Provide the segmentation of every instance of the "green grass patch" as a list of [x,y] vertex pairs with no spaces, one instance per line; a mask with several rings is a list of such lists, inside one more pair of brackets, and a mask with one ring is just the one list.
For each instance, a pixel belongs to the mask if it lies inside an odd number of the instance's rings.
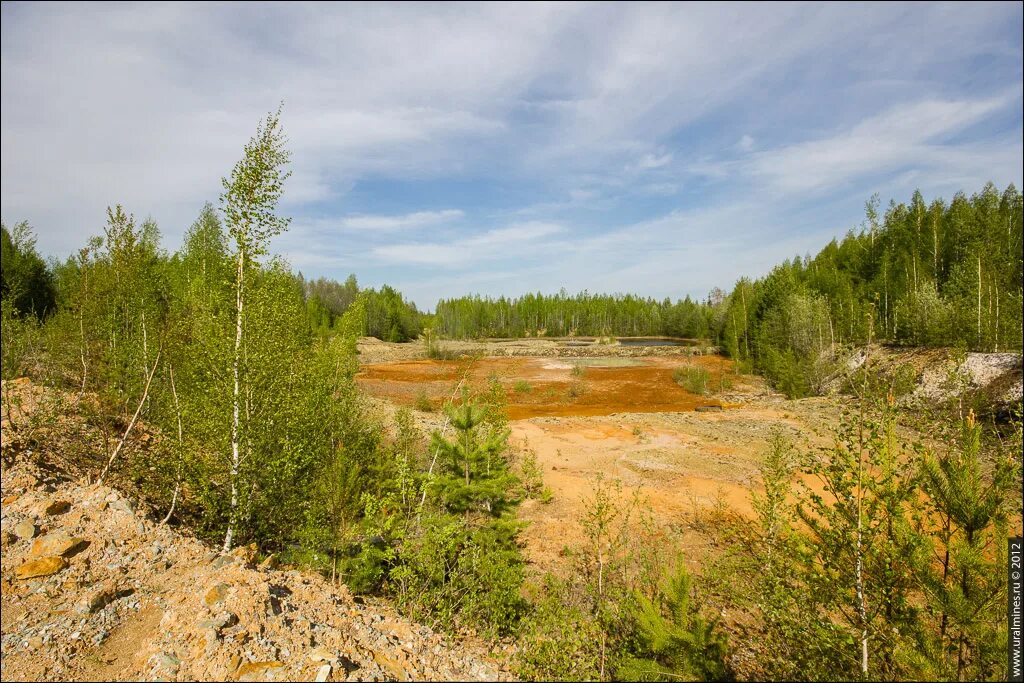
[[707,395],[710,379],[710,373],[705,369],[701,367],[688,365],[676,368],[673,373],[673,378],[676,383],[689,392],[700,395]]
[[427,395],[425,390],[421,390],[417,396],[415,402],[415,408],[420,411],[427,412],[432,412],[434,408],[433,404]]

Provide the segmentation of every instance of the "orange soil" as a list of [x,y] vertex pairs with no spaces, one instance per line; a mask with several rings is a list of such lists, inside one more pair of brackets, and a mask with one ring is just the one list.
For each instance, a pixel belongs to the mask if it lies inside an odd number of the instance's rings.
[[[760,401],[761,380],[751,377],[735,378],[730,360],[715,356],[687,358],[648,357],[633,359],[634,364],[616,367],[585,367],[581,376],[573,375],[574,358],[496,357],[458,361],[419,360],[365,366],[356,379],[366,392],[397,404],[414,405],[423,393],[436,408],[450,397],[462,376],[474,390],[485,389],[489,378],[496,378],[506,390],[514,451],[533,450],[554,499],[548,505],[535,500],[524,500],[518,514],[528,524],[523,536],[527,560],[538,570],[554,569],[565,561],[561,550],[582,541],[579,520],[599,476],[623,484],[620,503],[624,504],[638,491],[662,530],[691,528],[697,518],[722,505],[738,515],[751,516],[750,491],[758,486],[758,469],[773,429],[782,428],[805,445],[824,445],[822,417],[815,408],[791,412],[797,405]],[[717,387],[722,373],[730,374],[745,405],[729,404],[724,412],[693,412],[700,405],[722,405],[716,399],[688,393],[672,379],[673,369],[690,362],[709,370],[711,387]],[[698,534],[686,533],[681,549],[693,558],[701,558],[710,550]],[[528,382],[530,391],[516,391],[519,382]]]
[[[717,401],[687,392],[672,379],[673,369],[688,363],[699,365],[710,371],[712,385],[718,382],[722,372],[731,372],[731,362],[718,357],[704,356],[683,360],[671,358],[638,358],[635,365],[612,367],[586,366],[581,376],[573,376],[573,359],[551,358],[486,358],[473,361],[445,361],[423,360],[371,365],[358,374],[357,380],[368,393],[404,405],[414,405],[422,393],[435,407],[449,398],[455,385],[464,372],[471,387],[482,390],[489,377],[496,377],[505,387],[508,400],[507,411],[511,421],[543,416],[597,416],[617,413],[693,411],[697,406],[722,405]],[[514,384],[519,381],[528,382],[529,391],[517,391]]]

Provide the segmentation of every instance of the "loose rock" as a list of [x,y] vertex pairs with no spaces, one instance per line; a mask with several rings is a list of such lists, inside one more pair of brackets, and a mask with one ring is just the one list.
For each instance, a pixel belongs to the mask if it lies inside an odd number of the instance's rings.
[[117,590],[113,584],[107,583],[89,592],[80,600],[75,609],[80,614],[91,614],[102,609],[108,604],[116,599],[117,595]]
[[62,532],[56,532],[41,537],[35,540],[32,546],[29,554],[33,557],[54,556],[66,556],[72,553],[86,543],[85,539],[70,536]]
[[46,504],[43,509],[44,514],[49,515],[58,515],[66,513],[71,508],[71,504],[65,500],[56,500]]
[[255,681],[274,680],[274,675],[286,665],[279,661],[270,661],[268,662],[258,662],[242,664],[237,673],[237,681]]
[[14,535],[22,539],[31,539],[36,535],[37,529],[34,523],[28,520],[23,520],[14,527]]
[[52,575],[62,570],[68,566],[68,561],[62,557],[57,556],[55,557],[46,557],[28,561],[17,568],[15,573],[17,579],[27,579]]
[[218,583],[209,589],[204,596],[203,600],[207,607],[212,608],[224,600],[228,596],[229,585],[222,583]]

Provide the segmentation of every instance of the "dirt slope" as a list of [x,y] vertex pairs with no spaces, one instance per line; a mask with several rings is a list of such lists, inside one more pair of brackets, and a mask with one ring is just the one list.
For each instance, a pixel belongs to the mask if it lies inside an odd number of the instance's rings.
[[364,603],[316,575],[251,564],[247,548],[221,557],[193,538],[148,519],[126,497],[111,488],[58,479],[54,474],[23,462],[3,470],[2,482],[2,680],[413,680],[508,680],[510,676],[479,647],[467,643],[453,644],[427,629],[401,618],[385,605]]

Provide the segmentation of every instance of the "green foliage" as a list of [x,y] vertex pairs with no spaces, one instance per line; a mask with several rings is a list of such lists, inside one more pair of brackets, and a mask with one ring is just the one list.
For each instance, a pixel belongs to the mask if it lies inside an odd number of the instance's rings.
[[945,676],[955,675],[958,680],[992,680],[1005,678],[1006,623],[1002,615],[992,606],[1005,604],[1007,588],[1004,571],[1006,565],[1005,538],[1009,535],[1008,522],[1014,511],[1009,502],[1019,497],[1021,477],[1019,454],[1006,453],[997,455],[988,469],[983,464],[981,450],[981,430],[972,413],[963,421],[956,445],[937,458],[926,453],[921,461],[922,479],[935,513],[941,523],[937,537],[931,540],[932,556],[941,558],[939,563],[923,563],[921,569],[925,591],[934,612],[940,615],[938,633],[930,649],[936,654],[940,665],[936,672]]
[[676,368],[673,372],[673,380],[689,392],[700,395],[707,395],[710,379],[710,373],[704,368],[699,366],[689,365]]
[[538,462],[536,452],[527,446],[521,452],[518,459],[518,476],[524,498],[528,499],[541,497],[545,490],[542,469]]
[[13,225],[9,232],[7,226],[0,224],[0,297],[10,309],[9,317],[35,316],[39,321],[52,312],[56,302],[56,290],[53,275],[35,249],[36,240],[27,222],[22,221]]
[[37,339],[39,335],[38,324],[32,316],[26,317],[17,315],[15,306],[7,298],[0,299],[0,324],[4,333],[0,336],[0,368],[3,380],[9,380],[23,375],[27,372],[32,360],[32,352],[37,343]]
[[400,293],[386,284],[378,291],[370,289],[363,292],[366,297],[367,325],[366,334],[390,342],[405,342],[416,338],[420,333],[420,314],[412,303],[406,301]]
[[734,608],[750,612],[756,626],[745,632],[755,654],[751,675],[770,680],[825,680],[867,678],[875,680],[994,680],[1005,676],[1006,620],[994,606],[1005,603],[1005,538],[1020,507],[1019,427],[1001,437],[985,436],[970,414],[960,429],[949,434],[940,420],[923,425],[940,450],[903,442],[893,395],[870,389],[837,428],[835,446],[820,453],[798,453],[780,433],[774,436],[762,467],[763,492],[751,495],[756,519],[726,534],[737,540],[735,560],[723,577],[722,595]]
[[541,336],[597,336],[602,344],[610,335],[627,336],[669,336],[695,338],[709,337],[710,323],[705,306],[687,297],[674,303],[667,299],[660,301],[628,295],[600,295],[583,292],[571,297],[564,290],[555,295],[529,294],[517,299],[499,298],[495,299],[472,296],[438,301],[436,312],[436,330],[452,338],[510,337]]
[[532,392],[533,387],[529,382],[525,380],[517,380],[513,386],[513,390],[517,393],[523,394]]
[[492,635],[507,635],[515,629],[525,606],[519,592],[522,581],[522,562],[515,540],[520,526],[510,519],[493,519],[480,524],[465,517],[444,515],[424,520],[421,533],[411,535],[403,545],[398,559],[388,573],[388,590],[412,617],[450,627],[457,624],[473,625]]
[[808,471],[818,477],[830,495],[826,497],[805,486],[797,512],[809,530],[811,542],[802,559],[818,569],[809,579],[814,591],[830,598],[818,601],[823,611],[839,610],[844,616],[851,641],[857,644],[848,651],[851,663],[862,658],[856,653],[868,648],[868,672],[875,669],[884,679],[899,678],[902,654],[913,647],[911,626],[918,619],[911,595],[914,583],[914,559],[921,551],[921,537],[911,526],[910,509],[918,494],[916,481],[903,475],[914,458],[914,450],[897,441],[894,409],[889,402],[883,404],[877,419],[863,414],[849,414],[837,436],[837,443],[825,459],[809,464]]
[[435,409],[433,405],[425,390],[420,390],[416,397],[415,406],[416,409],[424,412],[431,412]]
[[842,240],[829,242],[816,256],[785,261],[759,281],[739,280],[732,293],[709,305],[715,334],[731,357],[750,362],[791,397],[820,392],[822,380],[830,374],[837,350],[845,345],[886,342],[932,346],[963,346],[982,351],[1020,349],[1024,330],[1022,318],[1022,229],[1024,206],[1020,192],[1012,184],[1002,194],[990,183],[970,198],[959,192],[948,205],[939,199],[926,206],[918,191],[908,205],[894,203],[880,216],[877,196],[866,204],[867,221],[859,232],[850,231]]
[[653,599],[639,593],[633,606],[635,655],[627,655],[616,669],[616,677],[625,680],[651,681],[688,679],[697,680],[722,680],[726,673],[727,638],[715,619],[704,617],[692,600],[692,579],[681,563],[662,585],[657,596]]
[[[671,552],[671,541],[656,530],[642,500],[636,496],[625,500],[618,480],[610,484],[599,478],[578,519],[584,541],[563,553],[571,560],[562,577],[546,574],[538,585],[532,586],[533,611],[524,621],[514,667],[521,677],[545,680],[601,680],[629,675],[631,665],[643,658],[673,657],[661,648],[656,652],[644,641],[643,630],[639,623],[641,598],[661,606],[662,596],[658,588],[669,567],[661,551]],[[700,619],[687,609],[687,625],[696,625]]]
[[574,591],[570,581],[549,574],[544,577],[544,582],[531,597],[532,609],[521,630],[520,645],[515,662],[516,673],[525,680],[597,681],[600,674],[600,653],[598,645],[602,638],[600,625],[593,617],[585,603],[574,599]]
[[461,355],[450,349],[444,347],[437,338],[431,329],[425,329],[423,333],[426,349],[426,354],[427,358],[435,360],[457,360]]
[[512,479],[505,457],[508,433],[505,429],[494,429],[485,424],[489,408],[464,395],[463,400],[459,405],[447,407],[446,413],[452,426],[456,431],[456,437],[450,440],[435,432],[432,438],[432,446],[440,455],[441,472],[432,483],[433,489],[445,508],[451,512],[482,511],[498,517],[511,502],[508,496]]

